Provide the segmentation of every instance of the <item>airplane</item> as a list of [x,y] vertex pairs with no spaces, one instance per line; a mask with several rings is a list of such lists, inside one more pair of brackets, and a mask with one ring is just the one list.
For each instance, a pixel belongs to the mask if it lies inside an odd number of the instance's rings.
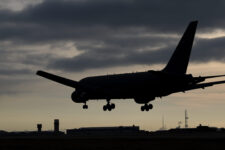
[[153,105],[148,103],[154,100],[158,97],[164,97],[174,93],[183,92],[196,89],[199,89],[219,84],[225,83],[225,80],[205,83],[201,83],[207,79],[221,77],[225,76],[225,75],[203,76],[193,77],[192,74],[186,74],[194,38],[198,22],[199,21],[193,21],[189,23],[189,24],[170,59],[167,65],[161,71],[157,71],[151,70],[144,72],[130,73],[110,75],[95,76],[89,77],[84,78],[79,81],[72,80],[52,74],[42,71],[37,71],[37,75],[41,76],[69,87],[75,88],[75,90],[71,96],[72,100],[77,103],[84,103],[83,109],[88,109],[88,105],[86,104],[88,100],[106,100],[107,104],[103,106],[103,111],[110,111],[115,108],[115,104],[110,102],[111,99],[134,99],[135,103],[142,104],[141,111],[148,111],[153,108]]

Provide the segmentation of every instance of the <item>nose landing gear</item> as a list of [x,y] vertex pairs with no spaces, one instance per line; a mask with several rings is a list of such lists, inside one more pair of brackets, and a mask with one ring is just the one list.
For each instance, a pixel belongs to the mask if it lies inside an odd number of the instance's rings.
[[141,111],[150,111],[148,110],[153,108],[153,105],[151,104],[146,104],[142,106],[141,107]]
[[87,106],[86,101],[84,105],[83,104],[83,109],[88,109],[88,104]]

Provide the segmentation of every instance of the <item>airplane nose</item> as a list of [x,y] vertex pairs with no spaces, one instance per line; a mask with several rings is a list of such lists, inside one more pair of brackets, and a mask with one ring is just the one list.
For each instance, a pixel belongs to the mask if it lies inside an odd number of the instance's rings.
[[71,99],[75,102],[77,102],[78,96],[77,92],[75,91],[74,91],[71,96]]

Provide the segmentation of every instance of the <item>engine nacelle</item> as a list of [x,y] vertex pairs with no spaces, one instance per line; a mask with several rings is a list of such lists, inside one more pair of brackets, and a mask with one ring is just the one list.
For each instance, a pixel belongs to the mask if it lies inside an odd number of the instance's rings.
[[85,92],[80,92],[74,91],[71,96],[71,98],[74,102],[79,103],[83,103],[87,101],[88,100],[87,95],[87,93]]
[[149,102],[155,99],[155,97],[147,98],[141,97],[137,97],[139,98],[134,98],[134,101],[139,104],[144,104]]

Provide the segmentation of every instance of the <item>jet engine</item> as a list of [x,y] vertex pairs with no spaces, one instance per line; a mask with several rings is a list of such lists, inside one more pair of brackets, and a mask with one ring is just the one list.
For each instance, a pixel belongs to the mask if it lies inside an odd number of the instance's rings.
[[71,98],[74,102],[79,103],[83,103],[87,101],[88,100],[87,95],[87,93],[86,92],[82,92],[74,91],[71,96]]

